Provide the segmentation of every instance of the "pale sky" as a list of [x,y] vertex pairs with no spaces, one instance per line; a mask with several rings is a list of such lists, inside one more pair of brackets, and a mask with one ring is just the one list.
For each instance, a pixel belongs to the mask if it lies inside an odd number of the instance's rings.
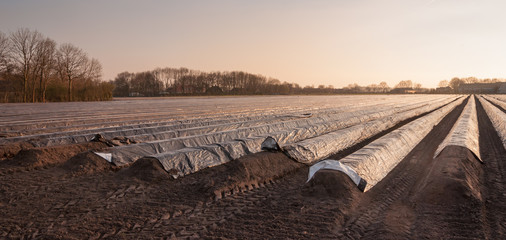
[[22,27],[38,31],[60,43],[69,42],[85,50],[90,56],[98,59],[103,64],[105,80],[113,79],[119,73],[124,71],[135,72],[151,70],[157,67],[183,67],[206,71],[229,71],[238,70],[277,78],[282,81],[297,83],[303,86],[324,84],[342,87],[352,83],[363,85],[385,81],[392,87],[401,80],[410,80],[421,83],[425,87],[435,87],[440,80],[450,80],[453,76],[463,77],[474,76],[479,78],[506,77],[506,1],[502,0],[315,0],[287,0],[283,1],[265,0],[196,1],[192,0],[173,1],[159,0],[129,1],[103,0],[95,1],[53,0],[1,0],[0,5],[0,31],[7,34]]

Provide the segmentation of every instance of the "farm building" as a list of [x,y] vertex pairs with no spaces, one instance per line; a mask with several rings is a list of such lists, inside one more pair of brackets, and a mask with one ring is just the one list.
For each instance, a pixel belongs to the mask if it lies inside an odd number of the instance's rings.
[[437,88],[436,88],[435,92],[438,93],[452,93],[453,91],[451,87],[439,87]]
[[502,82],[497,92],[497,93],[502,94],[506,94],[506,82]]
[[461,84],[458,89],[460,93],[476,93],[487,94],[502,93],[506,93],[506,82],[499,82],[495,83],[481,83]]

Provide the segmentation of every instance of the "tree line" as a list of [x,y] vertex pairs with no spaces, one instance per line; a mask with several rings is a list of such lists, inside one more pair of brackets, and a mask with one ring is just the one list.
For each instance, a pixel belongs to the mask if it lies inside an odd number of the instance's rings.
[[190,95],[252,95],[293,94],[330,94],[335,92],[333,86],[327,86],[321,85],[316,88],[313,86],[302,87],[294,83],[282,82],[277,79],[257,74],[253,74],[241,71],[221,72],[208,72],[193,70],[186,68],[159,68],[149,71],[135,73],[125,72],[119,73],[113,81],[115,88],[112,94],[117,97],[138,96],[167,96]]
[[454,90],[458,90],[458,87],[463,84],[482,83],[489,83],[506,82],[506,79],[496,78],[487,78],[481,79],[474,77],[465,77],[463,78],[455,77],[450,80],[451,81],[445,80],[443,80],[438,83],[438,87],[441,88],[449,87]]
[[318,85],[316,88],[314,85],[302,87],[298,84],[294,83],[282,82],[275,78],[267,77],[257,74],[253,74],[241,71],[221,72],[207,72],[185,68],[172,68],[166,67],[137,73],[125,72],[119,73],[112,82],[115,87],[113,92],[113,96],[118,97],[127,97],[144,96],[148,97],[159,96],[177,96],[200,95],[272,95],[279,94],[283,95],[298,94],[357,94],[406,93],[409,91],[417,93],[433,93],[434,89],[423,88],[421,84],[408,80],[401,81],[392,88],[385,82],[363,86],[354,83],[340,89],[335,88],[331,85]]
[[53,39],[45,36],[37,31],[22,28],[8,35],[0,31],[0,102],[36,102],[59,101],[89,101],[108,100],[112,99],[112,91],[114,87],[111,83],[102,82],[102,65],[97,59],[88,57],[87,53],[70,43],[57,44]]
[[355,83],[349,85],[345,87],[344,86],[340,93],[387,93],[391,91],[391,89],[386,82],[381,82],[378,84],[372,84],[365,86],[361,86]]

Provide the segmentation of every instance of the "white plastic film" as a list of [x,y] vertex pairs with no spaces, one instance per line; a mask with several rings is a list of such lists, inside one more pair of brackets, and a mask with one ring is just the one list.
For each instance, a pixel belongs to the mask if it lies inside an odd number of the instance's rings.
[[357,186],[359,185],[362,178],[351,168],[350,167],[343,164],[336,160],[328,159],[329,160],[324,160],[317,163],[311,166],[309,170],[307,183],[311,180],[315,173],[321,170],[327,169],[340,171],[346,174]]
[[493,125],[495,129],[502,141],[504,147],[506,148],[506,113],[494,106],[489,102],[487,100],[480,96],[479,100]]
[[92,152],[95,154],[101,157],[107,161],[110,162],[112,162],[112,154],[108,153],[104,153]]
[[482,95],[482,97],[486,99],[492,103],[502,108],[502,109],[506,110],[506,97],[499,95],[494,95],[490,96],[486,95]]
[[435,158],[442,152],[445,147],[450,146],[459,146],[464,147],[468,149],[475,154],[479,161],[483,161],[481,159],[479,144],[479,137],[478,122],[477,117],[475,100],[474,96],[471,96],[468,102],[463,111],[447,136],[439,146],[435,153],[434,158]]
[[374,186],[388,174],[441,120],[445,116],[465,99],[461,98],[429,114],[407,124],[376,140],[359,150],[340,160],[341,163],[352,168],[359,176],[367,181],[367,185],[364,191],[367,191]]
[[338,130],[330,133],[283,146],[283,149],[287,155],[299,162],[308,164],[326,158],[335,153],[341,151],[377,134],[384,130],[392,127],[404,120],[411,118],[440,107],[449,102],[434,102],[433,104],[420,107],[406,112],[402,112],[358,125]]
[[[231,148],[227,145],[235,145],[234,141],[239,141],[244,145],[246,150],[242,153],[253,153],[261,151],[261,144],[265,138],[271,137],[277,141],[279,145],[292,143],[324,134],[339,129],[350,127],[382,117],[388,118],[376,122],[380,132],[384,130],[383,126],[389,124],[391,118],[399,118],[398,114],[406,111],[410,112],[408,117],[416,115],[452,101],[455,97],[442,99],[431,104],[425,102],[408,105],[404,104],[398,107],[382,107],[370,108],[348,112],[342,112],[335,114],[314,114],[312,118],[306,118],[286,121],[282,121],[270,124],[253,127],[239,128],[231,131],[213,132],[207,134],[170,139],[117,147],[110,150],[113,155],[113,162],[117,165],[123,165],[134,161],[144,156],[156,156],[160,161],[164,161],[172,156],[172,152],[187,148],[196,148],[211,144],[218,144],[228,150]],[[236,152],[233,154],[228,154],[238,157],[242,156]],[[351,135],[348,139],[353,140],[355,136]],[[400,118],[405,119],[404,114],[401,114]],[[362,129],[362,127],[354,127],[354,129]]]

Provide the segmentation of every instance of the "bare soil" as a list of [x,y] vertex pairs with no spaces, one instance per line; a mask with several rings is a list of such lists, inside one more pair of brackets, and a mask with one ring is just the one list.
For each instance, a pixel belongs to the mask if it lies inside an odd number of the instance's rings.
[[21,149],[0,162],[0,238],[85,239],[89,238],[132,239],[172,238],[221,239],[268,239],[279,238],[302,239],[504,239],[506,231],[506,152],[479,102],[477,101],[482,165],[468,149],[448,146],[437,158],[433,158],[435,150],[450,130],[464,107],[464,103],[445,117],[411,153],[380,182],[368,192],[360,192],[349,178],[342,173],[328,170],[319,172],[307,183],[308,166],[295,162],[279,152],[262,152],[176,179],[164,170],[158,161],[146,158],[122,168],[112,166],[90,150],[108,147],[102,143],[94,143],[46,148]]

